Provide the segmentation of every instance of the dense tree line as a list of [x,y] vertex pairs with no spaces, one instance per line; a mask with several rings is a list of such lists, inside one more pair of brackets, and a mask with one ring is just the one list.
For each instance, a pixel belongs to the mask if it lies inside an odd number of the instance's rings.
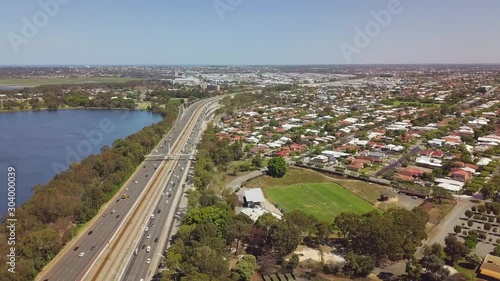
[[403,209],[391,209],[384,213],[377,210],[371,212],[364,215],[358,215],[351,213],[343,213],[334,219],[334,225],[347,240],[351,249],[354,253],[369,256],[376,260],[387,259],[391,260],[410,259],[413,255],[416,249],[427,236],[425,230],[425,226],[428,220],[428,214],[423,208],[416,208],[411,211]]
[[[45,85],[32,88],[27,88],[16,90],[12,90],[0,91],[8,96],[9,99],[4,99],[3,104],[3,108],[10,110],[17,108],[23,110],[27,109],[38,110],[42,108],[46,108],[54,110],[59,108],[68,107],[99,108],[124,108],[133,109],[137,107],[136,102],[139,98],[140,93],[145,93],[144,101],[148,101],[158,105],[168,103],[170,99],[174,98],[178,99],[182,98],[186,98],[190,101],[208,97],[213,94],[196,87],[181,87],[177,89],[171,89],[169,85],[163,81],[149,80],[143,81],[132,81],[124,83],[93,83],[74,85]],[[90,93],[91,89],[103,89],[100,93],[95,95]],[[126,95],[121,94],[126,92]]]
[[[73,163],[69,169],[58,174],[47,184],[43,186],[36,186],[32,197],[16,210],[16,217],[18,221],[16,227],[16,247],[17,251],[16,268],[16,274],[8,273],[5,267],[0,268],[0,280],[33,280],[36,275],[61,249],[72,237],[72,230],[78,224],[83,224],[95,216],[102,204],[110,199],[130,176],[146,155],[153,148],[172,125],[178,112],[177,106],[170,104],[165,107],[166,114],[164,120],[156,124],[146,127],[142,130],[124,139],[117,139],[111,147],[102,147],[100,155],[92,155],[78,163]],[[6,257],[9,246],[5,243],[0,243],[0,262],[6,265]],[[2,228],[0,238],[6,240],[6,229]]]

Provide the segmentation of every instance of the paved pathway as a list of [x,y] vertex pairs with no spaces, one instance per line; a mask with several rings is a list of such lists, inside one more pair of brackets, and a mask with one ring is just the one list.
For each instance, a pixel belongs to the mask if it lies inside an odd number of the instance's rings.
[[228,184],[227,183],[227,187],[232,189],[234,191],[240,187],[241,187],[242,183],[257,177],[265,174],[267,170],[267,168],[264,168],[260,170],[253,171],[245,175],[240,176],[234,179]]

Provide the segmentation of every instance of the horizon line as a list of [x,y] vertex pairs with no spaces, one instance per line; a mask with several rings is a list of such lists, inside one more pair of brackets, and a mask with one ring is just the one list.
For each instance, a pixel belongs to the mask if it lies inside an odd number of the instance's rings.
[[0,64],[0,68],[9,67],[74,67],[76,66],[81,67],[112,66],[190,66],[211,67],[230,66],[234,67],[251,66],[414,66],[437,65],[500,65],[500,62],[488,63],[460,63],[455,63],[359,63],[341,64],[343,63],[335,64],[317,64],[313,63],[303,64]]

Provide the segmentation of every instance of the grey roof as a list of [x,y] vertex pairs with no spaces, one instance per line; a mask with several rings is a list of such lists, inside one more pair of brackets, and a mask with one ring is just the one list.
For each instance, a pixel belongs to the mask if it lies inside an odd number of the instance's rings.
[[262,192],[261,188],[251,188],[253,189],[246,190],[244,194],[247,202],[264,202],[265,200],[264,196]]

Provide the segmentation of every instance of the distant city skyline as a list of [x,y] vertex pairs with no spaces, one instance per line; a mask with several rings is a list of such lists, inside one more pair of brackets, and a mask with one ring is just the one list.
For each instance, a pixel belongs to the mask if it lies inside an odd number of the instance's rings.
[[145,2],[104,1],[41,0],[37,1],[9,1],[0,3],[0,65],[46,65],[50,66],[69,65],[170,65],[189,66],[212,65],[333,65],[356,64],[500,64],[500,38],[496,35],[500,26],[500,1],[490,0],[477,1],[457,0],[434,1],[430,0],[413,1],[409,0],[342,1],[322,0],[309,1],[293,0],[283,1],[249,0],[169,1],[153,0]]

